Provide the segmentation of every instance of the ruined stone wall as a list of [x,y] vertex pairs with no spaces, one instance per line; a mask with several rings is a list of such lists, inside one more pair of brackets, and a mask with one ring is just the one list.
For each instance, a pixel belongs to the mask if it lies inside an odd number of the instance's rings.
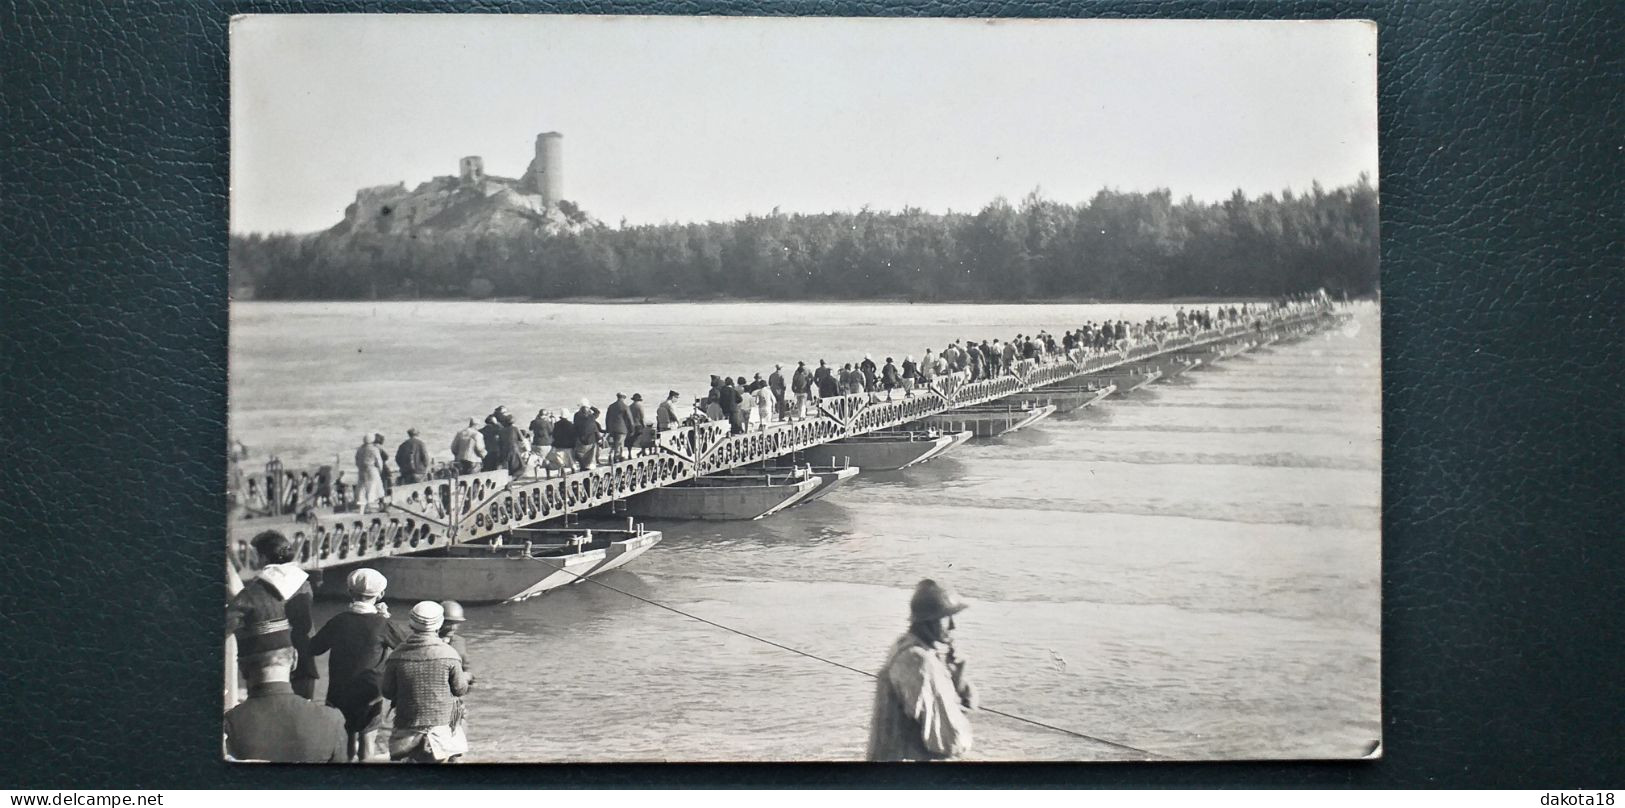
[[350,220],[352,232],[375,232],[386,233],[394,231],[397,218],[395,214],[400,203],[409,196],[403,182],[392,185],[375,186],[358,190],[355,201],[346,212],[346,218]]

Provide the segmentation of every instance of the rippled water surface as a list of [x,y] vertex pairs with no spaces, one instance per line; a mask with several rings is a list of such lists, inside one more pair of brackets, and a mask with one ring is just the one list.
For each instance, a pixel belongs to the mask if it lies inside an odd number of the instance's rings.
[[[946,457],[904,472],[865,473],[827,498],[756,523],[650,522],[666,539],[629,568],[603,577],[617,587],[842,663],[873,671],[903,624],[911,585],[927,575],[950,582],[975,604],[960,620],[959,640],[987,705],[1168,755],[1191,758],[1360,756],[1379,735],[1380,382],[1377,311],[1368,307],[1344,330],[1250,354],[997,440],[972,442]],[[658,399],[669,387],[697,397],[708,374],[769,372],[774,361],[882,359],[961,339],[1067,328],[1089,319],[1145,317],[1158,306],[940,306],[791,304],[639,305],[635,306],[455,303],[235,304],[232,311],[231,428],[262,460],[270,452],[297,466],[348,456],[362,432],[384,431],[393,445],[414,425],[442,458],[459,421],[504,404],[524,417],[589,396],[601,407],[620,389]],[[516,605],[472,608],[466,633],[480,680],[470,701],[472,758],[483,760],[772,760],[857,758],[863,751],[873,681],[586,584]],[[979,759],[1115,759],[1122,752],[984,714],[975,723]]]

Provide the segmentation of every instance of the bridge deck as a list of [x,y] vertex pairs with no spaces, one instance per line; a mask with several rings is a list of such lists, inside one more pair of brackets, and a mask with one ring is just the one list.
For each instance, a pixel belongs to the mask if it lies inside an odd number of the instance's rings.
[[[810,448],[839,439],[906,424],[924,417],[990,401],[1153,357],[1242,340],[1258,333],[1250,326],[1242,325],[1140,346],[1076,363],[1070,360],[1042,364],[1023,359],[1013,375],[967,383],[964,372],[940,377],[910,397],[871,403],[865,393],[823,400],[809,417],[740,435],[730,435],[727,423],[711,423],[659,432],[655,453],[564,475],[513,478],[503,470],[394,487],[383,512],[317,514],[313,521],[299,521],[289,515],[235,521],[231,526],[228,549],[242,570],[252,566],[250,538],[263,530],[279,530],[295,542],[302,567],[311,571],[377,557],[417,553],[555,519],[622,500],[637,493]],[[1265,334],[1333,321],[1338,316],[1319,311],[1281,316],[1262,325]],[[452,502],[453,514],[443,513],[441,503]]]

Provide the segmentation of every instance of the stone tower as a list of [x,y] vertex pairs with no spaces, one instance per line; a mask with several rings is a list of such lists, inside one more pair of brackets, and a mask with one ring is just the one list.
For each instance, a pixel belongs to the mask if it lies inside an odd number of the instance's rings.
[[555,132],[543,132],[536,137],[535,156],[527,172],[528,185],[526,190],[541,195],[544,205],[548,208],[555,208],[562,197],[562,134]]
[[466,184],[477,183],[484,179],[483,159],[479,156],[469,156],[461,159],[459,167],[459,176],[461,181]]

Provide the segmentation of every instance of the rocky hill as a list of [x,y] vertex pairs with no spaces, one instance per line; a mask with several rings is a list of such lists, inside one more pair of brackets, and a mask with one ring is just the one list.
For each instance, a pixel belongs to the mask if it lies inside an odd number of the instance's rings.
[[586,224],[585,217],[567,201],[547,206],[541,193],[527,191],[519,180],[492,176],[466,177],[439,176],[408,191],[403,183],[359,190],[355,201],[346,208],[344,219],[319,237],[325,242],[386,236],[434,239],[441,236],[512,235],[534,232],[558,233],[570,231]]

